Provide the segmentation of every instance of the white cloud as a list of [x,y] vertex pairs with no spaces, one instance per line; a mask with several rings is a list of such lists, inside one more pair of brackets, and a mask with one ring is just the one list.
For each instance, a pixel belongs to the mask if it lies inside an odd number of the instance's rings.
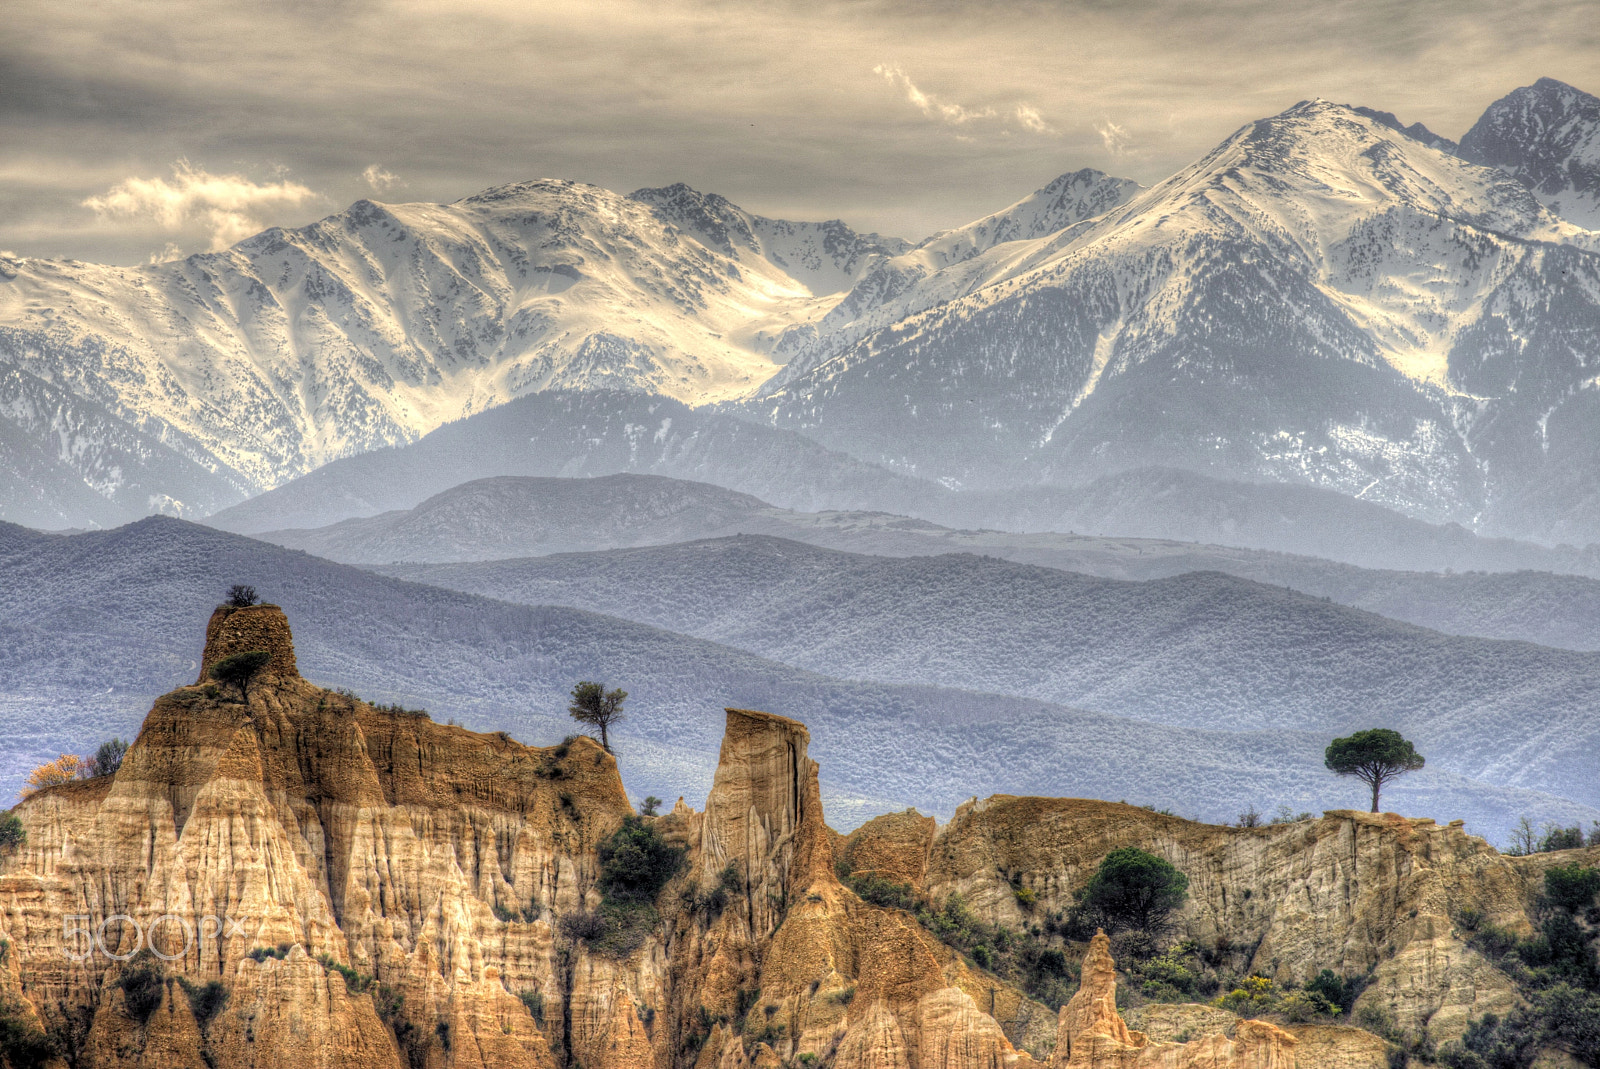
[[211,250],[221,250],[267,227],[273,214],[306,206],[322,199],[314,190],[280,176],[278,181],[262,185],[238,174],[214,175],[181,159],[174,164],[173,179],[130,177],[101,195],[90,197],[81,203],[103,218],[154,222],[160,228],[176,232],[195,225],[209,233]]
[[1038,110],[1030,105],[1023,103],[1017,105],[1014,112],[1017,123],[1027,130],[1036,133],[1054,133],[1053,129],[1046,123]]
[[1120,157],[1126,153],[1131,145],[1131,138],[1126,129],[1120,125],[1108,119],[1095,124],[1095,129],[1101,138],[1106,151],[1113,157]]
[[181,247],[169,240],[162,249],[151,253],[146,262],[151,265],[173,261],[184,257],[184,253]]
[[[976,108],[943,101],[919,88],[900,66],[881,63],[872,70],[900,90],[907,101],[928,118],[945,125],[959,127],[980,123],[991,123],[1005,127],[1002,135],[1009,136],[1013,127],[1037,134],[1052,134],[1056,132],[1046,122],[1038,109],[1021,101],[1002,112],[988,106]],[[967,140],[972,138],[957,134],[958,139]]]
[[994,118],[996,113],[991,108],[969,109],[959,104],[943,103],[919,89],[899,66],[880,64],[874,68],[874,72],[900,88],[909,102],[920,110],[926,116],[951,125],[961,125],[976,120]]
[[362,177],[371,189],[377,192],[387,192],[394,189],[403,187],[408,184],[397,175],[388,171],[381,165],[377,163],[371,163],[363,170]]

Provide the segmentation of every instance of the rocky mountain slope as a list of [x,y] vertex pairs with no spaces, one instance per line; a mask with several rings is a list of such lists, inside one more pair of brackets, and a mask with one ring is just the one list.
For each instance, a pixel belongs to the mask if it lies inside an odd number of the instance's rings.
[[[838,1069],[1122,1069],[1293,1069],[1298,1064],[1378,1069],[1392,1047],[1363,1030],[1245,1020],[1195,1006],[1209,1024],[1174,1042],[1129,1030],[1118,1010],[1117,976],[1105,936],[1076,944],[1035,932],[1060,980],[1045,1004],[944,942],[912,912],[863,900],[835,871],[905,874],[943,908],[959,888],[978,916],[1015,922],[1024,886],[1032,903],[1064,901],[1107,850],[1134,845],[1171,859],[1191,880],[1182,929],[1211,940],[1230,967],[1298,981],[1320,967],[1372,971],[1359,1003],[1404,1029],[1404,1039],[1450,1040],[1481,1012],[1508,1007],[1517,996],[1453,924],[1468,912],[1523,931],[1539,868],[1515,864],[1452,826],[1343,812],[1262,830],[1207,827],[1121,805],[1003,797],[967,806],[943,829],[910,814],[871,823],[844,841],[827,828],[807,728],[781,716],[729,709],[713,786],[700,813],[685,805],[629,826],[686,854],[642,900],[622,899],[606,845],[630,815],[616,761],[588,739],[539,750],[352,699],[301,680],[285,618],[274,606],[218,610],[208,625],[204,664],[250,649],[269,653],[268,665],[238,694],[201,682],[160,697],[116,775],[38,793],[16,809],[27,839],[0,859],[0,930],[9,952],[0,980],[12,1022],[42,1030],[76,1066],[219,1068],[304,1062],[327,1067],[775,1069],[787,1064],[826,1064]],[[1167,1009],[1142,1007],[1156,1032]]]
[[1050,237],[991,249],[984,287],[904,319],[790,378],[774,378],[750,411],[858,456],[950,484],[1082,483],[1112,471],[1162,464],[1243,479],[1317,484],[1434,520],[1454,520],[1495,530],[1587,539],[1572,500],[1571,472],[1589,468],[1588,356],[1600,325],[1600,239],[1553,214],[1513,177],[1466,162],[1348,107],[1312,100],[1244,128],[1205,158],[1111,212]]
[[1534,85],[1520,88],[1492,104],[1462,139],[1459,153],[1465,159],[1503,169],[1524,183],[1550,210],[1590,230],[1600,230],[1600,98],[1550,78],[1540,78]]
[[[805,318],[823,276],[842,283],[903,245],[858,237],[841,224],[762,224],[794,231],[773,247],[807,282],[757,252],[709,247],[663,219],[679,191],[654,191],[639,200],[571,182],[543,181],[496,188],[448,205],[382,205],[366,200],[306,228],[269,230],[226,251],[138,268],[7,258],[0,273],[0,351],[14,383],[6,402],[16,433],[48,446],[47,417],[26,418],[26,391],[48,383],[155,439],[161,447],[134,463],[99,440],[112,432],[93,425],[60,450],[63,462],[82,468],[88,486],[124,509],[209,510],[220,491],[180,500],[178,482],[159,487],[171,499],[148,504],[135,490],[184,458],[212,470],[233,490],[260,490],[340,456],[413,439],[440,424],[529,393],[555,388],[621,389],[702,403],[747,394],[777,368],[758,339],[763,332]],[[123,476],[105,473],[121,459]]]

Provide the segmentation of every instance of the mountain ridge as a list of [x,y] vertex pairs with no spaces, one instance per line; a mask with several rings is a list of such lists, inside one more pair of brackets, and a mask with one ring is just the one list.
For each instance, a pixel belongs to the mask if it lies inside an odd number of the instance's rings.
[[[115,522],[150,509],[200,515],[339,457],[412,441],[430,429],[543,390],[662,396],[804,434],[850,460],[953,488],[1075,486],[1145,467],[1181,468],[1224,480],[1318,486],[1427,520],[1550,542],[1600,542],[1593,403],[1588,358],[1600,333],[1600,236],[1553,213],[1530,187],[1546,181],[1512,157],[1583,177],[1594,120],[1585,94],[1547,79],[1494,103],[1463,149],[1379,110],[1309,100],[1242,128],[1198,162],[1148,189],[1092,170],[1071,171],[1007,208],[914,245],[844,225],[769,220],[681,184],[622,195],[557,179],[512,183],[444,205],[358,203],[307,228],[268,230],[224,252],[138,269],[7,258],[0,287],[0,355],[16,381],[0,402],[9,479],[42,502],[12,517],[74,525]],[[98,406],[66,437],[47,410],[75,397]],[[1507,170],[1474,162],[1494,126]]]

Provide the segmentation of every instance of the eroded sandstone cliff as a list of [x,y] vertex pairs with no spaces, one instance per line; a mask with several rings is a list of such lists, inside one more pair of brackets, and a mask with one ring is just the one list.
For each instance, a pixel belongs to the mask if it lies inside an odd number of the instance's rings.
[[[1468,1017],[1512,1004],[1513,990],[1451,927],[1463,908],[1522,931],[1533,866],[1514,864],[1456,828],[1348,812],[1268,829],[1218,829],[1105,802],[1000,797],[964,806],[947,827],[913,813],[882,817],[843,840],[825,827],[806,727],[777,715],[731,708],[713,787],[702,813],[681,804],[648,825],[684,851],[687,862],[647,910],[643,937],[610,945],[588,925],[606,924],[597,850],[632,813],[613,757],[587,737],[537,749],[318,688],[298,676],[287,620],[274,606],[218,610],[208,629],[201,681],[159,698],[116,776],[43,791],[18,807],[27,843],[0,861],[0,995],[52,1034],[70,1066],[313,1066],[331,1069],[745,1069],[821,1065],[842,1069],[1290,1069],[1294,1066],[1382,1067],[1389,1046],[1366,1031],[1324,1024],[1283,1028],[1203,1007],[1146,1007],[1137,1033],[1116,1009],[1116,975],[1105,939],[1064,949],[1083,981],[1059,1014],[944,944],[911,911],[870,904],[841,882],[834,863],[910,886],[927,902],[958,894],[987,921],[1023,931],[1066,907],[1109,849],[1133,844],[1167,857],[1191,878],[1180,934],[1232,956],[1232,967],[1301,982],[1320,967],[1376,977],[1361,998],[1406,1028],[1458,1033]],[[270,656],[246,688],[208,682],[211,664],[253,650]]]

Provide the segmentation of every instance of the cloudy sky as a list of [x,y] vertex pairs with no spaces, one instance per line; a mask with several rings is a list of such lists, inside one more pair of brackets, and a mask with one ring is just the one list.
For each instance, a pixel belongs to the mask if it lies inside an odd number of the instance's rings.
[[568,177],[622,190],[683,180],[771,216],[844,219],[862,227],[915,238],[999,208],[1067,170],[1087,165],[1150,182],[1191,161],[1242,124],[1312,96],[1378,107],[1457,139],[1490,101],[1545,74],[1600,93],[1600,21],[1595,0],[821,0],[523,0],[7,0],[0,59],[0,250],[124,263],[218,247],[271,224],[304,224],[366,195],[381,200],[452,200],[496,184],[536,177]]

